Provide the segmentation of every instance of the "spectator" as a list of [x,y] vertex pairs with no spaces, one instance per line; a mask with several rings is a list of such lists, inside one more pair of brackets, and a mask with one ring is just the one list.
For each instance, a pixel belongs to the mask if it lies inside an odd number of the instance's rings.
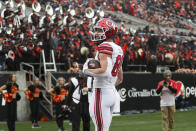
[[176,82],[173,80],[171,80],[171,75],[172,75],[170,70],[166,70],[163,74],[164,80],[160,81],[158,84],[157,91],[156,89],[157,94],[160,94],[161,100],[160,99],[160,104],[162,115],[162,127],[163,131],[174,131],[174,114],[176,110],[175,105],[175,93],[177,93],[177,91]]
[[5,59],[6,49],[5,51],[3,43],[3,39],[4,38],[0,37],[0,71],[3,71],[5,68]]
[[177,98],[176,102],[177,102],[178,109],[181,111],[187,111],[188,110],[187,107],[189,107],[190,103],[189,99],[190,101],[190,97],[191,96],[181,95]]
[[16,61],[15,54],[11,49],[8,53],[8,58],[6,60],[6,64],[8,72],[9,71],[15,71],[19,70],[19,63]]

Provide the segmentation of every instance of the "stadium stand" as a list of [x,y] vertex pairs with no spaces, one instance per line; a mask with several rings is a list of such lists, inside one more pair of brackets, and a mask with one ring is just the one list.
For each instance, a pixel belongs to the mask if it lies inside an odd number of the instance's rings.
[[[188,68],[185,72],[194,72],[195,64],[194,65],[195,52],[194,47],[196,43],[195,36],[193,29],[195,28],[195,5],[194,1],[188,2],[180,2],[166,1],[164,0],[160,3],[154,0],[146,1],[135,0],[129,1],[106,1],[102,2],[98,0],[94,1],[83,1],[79,0],[70,2],[61,0],[47,1],[40,0],[24,1],[17,0],[11,4],[5,0],[1,4],[1,8],[2,12],[0,17],[1,27],[0,39],[2,39],[2,55],[7,54],[6,59],[11,58],[17,63],[25,62],[28,63],[35,63],[39,64],[40,60],[41,51],[43,48],[47,59],[50,54],[50,50],[54,49],[56,63],[60,63],[58,70],[67,71],[71,66],[73,62],[84,63],[87,57],[93,57],[98,46],[90,40],[90,31],[91,25],[97,21],[101,17],[111,17],[119,24],[119,31],[114,41],[121,46],[125,54],[124,65],[124,69],[127,71],[131,70],[133,66],[140,68],[145,67],[151,59],[151,52],[149,48],[150,41],[156,40],[156,48],[158,64],[162,66],[167,65],[173,66],[174,70]],[[134,16],[134,19],[144,20],[150,23],[150,26],[146,25],[142,28],[129,28],[129,25],[137,25],[137,21],[131,21],[124,17],[120,17],[106,11],[107,10],[114,12],[120,12]],[[3,61],[2,65],[2,71],[7,64],[7,60],[2,57]],[[176,30],[171,32],[169,29],[161,30],[165,27],[169,27]],[[8,54],[11,49],[14,53],[13,57]],[[185,29],[185,32],[177,31],[181,28]],[[169,9],[173,9],[173,12],[167,13]],[[185,20],[189,21],[187,25],[185,24]],[[16,66],[15,70],[20,70]],[[123,4],[125,7],[121,8]],[[93,15],[93,17],[89,16],[87,15]]]

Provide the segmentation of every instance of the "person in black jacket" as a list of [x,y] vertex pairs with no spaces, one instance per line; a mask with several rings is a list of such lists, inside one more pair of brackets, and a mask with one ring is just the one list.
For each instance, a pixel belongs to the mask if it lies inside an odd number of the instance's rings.
[[7,71],[15,71],[19,70],[19,64],[16,59],[15,54],[11,49],[8,53],[8,58],[6,60]]
[[62,105],[64,105],[69,92],[67,86],[65,84],[65,79],[63,77],[59,77],[58,80],[57,86],[49,90],[48,89],[48,93],[52,96],[53,100],[53,101],[55,104],[56,115],[56,119],[57,125],[59,129],[59,131],[66,131],[68,130],[64,129],[63,124],[63,118],[59,117],[59,115],[63,114],[63,110]]
[[[157,72],[156,71],[157,65],[157,53],[156,53],[158,42],[158,37],[156,36],[151,36],[147,42],[148,47],[151,55],[151,60],[149,60],[147,66],[147,70],[153,73]],[[154,32],[155,31],[151,31],[152,35]]]
[[3,43],[3,39],[4,38],[0,37],[0,71],[3,71],[5,67],[4,66],[5,62],[5,58],[6,50],[4,48]]
[[13,15],[13,11],[11,11],[9,6],[6,6],[6,11],[5,9],[4,16],[5,20],[6,20],[12,16]]
[[9,78],[8,83],[6,84],[1,87],[0,88],[0,94],[4,93],[3,92],[3,90],[7,90],[7,92],[3,94],[5,101],[6,99],[7,115],[7,124],[9,131],[15,131],[15,123],[17,116],[17,101],[21,98],[18,92],[19,92],[19,87],[17,83],[16,82],[16,76],[15,74],[11,74]]
[[90,120],[89,107],[88,98],[88,94],[87,92],[83,92],[82,89],[87,87],[87,79],[85,78],[78,77],[74,77],[70,79],[69,86],[69,93],[68,98],[67,98],[65,103],[64,108],[67,106],[71,106],[72,114],[71,113],[72,121],[72,131],[79,131],[80,129],[80,120],[82,117],[83,123],[83,131],[90,131]]
[[45,88],[44,87],[40,85],[40,83],[39,78],[35,78],[34,83],[27,88],[24,89],[24,91],[26,95],[27,99],[31,100],[30,101],[31,114],[32,124],[32,128],[40,128],[40,126],[38,124],[39,107],[39,102],[41,98],[42,100],[43,96],[41,90]]

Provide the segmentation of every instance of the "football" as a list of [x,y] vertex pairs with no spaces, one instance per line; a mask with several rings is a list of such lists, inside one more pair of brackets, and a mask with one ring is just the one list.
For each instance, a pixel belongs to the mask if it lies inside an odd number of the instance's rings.
[[96,69],[101,67],[100,62],[97,60],[93,59],[89,61],[88,64],[88,69]]

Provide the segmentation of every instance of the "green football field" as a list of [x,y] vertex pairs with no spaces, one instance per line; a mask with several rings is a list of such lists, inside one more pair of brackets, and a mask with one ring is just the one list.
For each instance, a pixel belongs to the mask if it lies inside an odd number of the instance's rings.
[[[139,114],[129,115],[119,116],[113,117],[113,120],[111,126],[110,131],[161,131],[161,113],[149,113],[145,114]],[[177,111],[175,117],[175,131],[196,131],[196,110],[192,110],[194,111],[187,111],[181,112]],[[43,128],[37,129],[31,129],[31,123],[29,122],[17,122],[16,125],[16,131],[56,131],[58,130],[55,122],[53,121],[49,122],[40,122],[40,126]],[[0,130],[8,131],[7,127],[5,123],[0,123]],[[65,127],[70,131],[71,131],[71,127],[68,123],[68,121],[65,121],[64,126]],[[94,131],[94,127],[91,121],[91,131]]]

